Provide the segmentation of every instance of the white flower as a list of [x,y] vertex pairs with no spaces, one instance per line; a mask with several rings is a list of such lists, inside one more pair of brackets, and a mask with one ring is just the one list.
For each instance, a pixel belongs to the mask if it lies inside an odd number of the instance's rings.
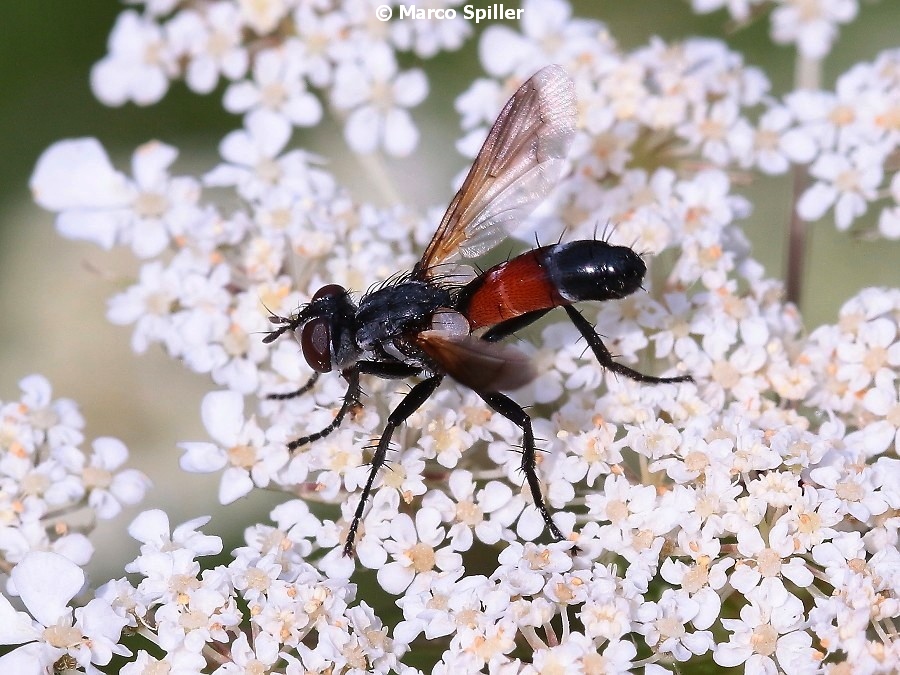
[[353,33],[349,27],[350,19],[344,11],[321,11],[322,7],[318,7],[316,2],[300,2],[292,14],[298,36],[305,47],[304,62],[311,84],[317,87],[326,87],[332,82],[335,63],[344,60],[348,48],[348,42],[352,42]]
[[186,649],[175,649],[158,658],[151,655],[143,650],[139,651],[134,661],[124,664],[120,671],[120,675],[145,675],[157,668],[173,672],[201,672],[206,665],[206,660],[202,654],[192,652]]
[[565,0],[524,0],[521,9],[521,34],[506,26],[495,24],[489,25],[482,36],[479,52],[480,59],[487,72],[496,77],[506,77],[512,75],[526,77],[548,63],[563,63],[576,62],[580,58],[589,59],[603,50],[601,37],[604,26],[598,22],[572,17],[572,6]]
[[266,0],[262,2],[258,0],[237,0],[238,9],[244,21],[259,35],[264,35],[276,29],[279,21],[285,17],[292,5],[297,4],[292,0]]
[[242,33],[244,29],[238,9],[231,3],[218,2],[207,5],[201,13],[189,10],[180,12],[166,25],[172,47],[187,60],[185,80],[189,87],[199,93],[210,93],[217,85],[220,73],[231,80],[242,77],[246,71],[249,60]]
[[418,132],[406,108],[417,106],[427,96],[428,82],[422,70],[411,70],[399,73],[394,55],[388,48],[374,44],[362,61],[342,63],[337,69],[332,94],[332,102],[337,108],[348,112],[344,130],[347,142],[354,151],[361,154],[373,153],[380,145],[391,155],[404,156],[412,152],[418,142]]
[[836,376],[838,380],[846,382],[851,391],[860,392],[869,388],[879,377],[894,379],[894,368],[900,364],[900,331],[895,320],[886,316],[874,318],[859,325],[852,337],[852,342],[848,340],[839,344],[837,349],[838,365]]
[[804,561],[799,557],[792,556],[793,548],[791,540],[783,539],[772,543],[780,548],[767,547],[758,530],[752,527],[746,527],[737,532],[738,551],[747,558],[738,561],[729,581],[734,589],[745,595],[764,579],[783,577],[800,587],[808,587],[812,582],[814,577]]
[[689,142],[691,149],[698,149],[703,157],[720,166],[724,166],[733,161],[740,163],[746,161],[753,143],[753,134],[751,126],[740,114],[740,109],[736,101],[729,99],[707,106],[697,106],[691,119],[678,128],[678,134]]
[[95,94],[104,104],[118,106],[132,100],[141,106],[158,102],[167,92],[170,80],[176,73],[176,55],[167,41],[160,26],[151,20],[142,17],[136,12],[129,10],[119,15],[108,41],[109,54],[96,64],[91,71],[91,84]]
[[798,553],[810,551],[813,547],[834,536],[835,532],[833,527],[841,522],[840,501],[826,494],[821,494],[814,486],[804,486],[802,497],[798,498],[788,511],[775,522],[769,534],[769,539],[773,546],[781,550],[788,548]]
[[241,675],[260,669],[272,668],[280,658],[278,641],[272,636],[265,632],[261,632],[254,636],[252,647],[246,634],[240,633],[230,646],[230,650],[232,661],[224,664],[213,671],[213,675]]
[[245,199],[252,200],[262,198],[268,191],[281,185],[285,175],[284,169],[287,157],[277,158],[290,140],[291,127],[284,117],[265,109],[259,109],[244,117],[245,130],[234,131],[226,136],[220,144],[220,153],[226,162],[207,174],[204,179],[207,186],[236,186]]
[[832,153],[824,154],[817,159],[810,168],[810,175],[818,180],[801,195],[797,203],[797,214],[806,220],[813,221],[822,217],[826,211],[833,206],[835,210],[835,222],[839,230],[847,230],[856,218],[865,213],[869,202],[875,199],[877,189],[883,177],[882,158],[879,153],[861,148],[849,156]]
[[[416,3],[416,9],[428,12],[434,10],[445,12],[443,18],[425,19],[408,17],[391,23],[391,38],[398,48],[405,51],[412,50],[420,58],[431,58],[441,51],[453,51],[459,49],[472,32],[472,22],[465,19],[463,15],[462,0],[428,0]],[[457,13],[452,17],[446,16],[449,10],[453,10]]]
[[0,595],[0,645],[21,645],[0,657],[0,668],[3,672],[41,675],[52,670],[57,661],[67,655],[73,658],[81,668],[90,669],[92,664],[107,665],[114,654],[128,654],[127,650],[117,644],[127,620],[115,612],[108,603],[96,598],[74,610],[68,605],[85,583],[84,572],[71,561],[55,553],[43,552],[31,552],[11,571],[11,582],[29,613],[16,611],[5,596]]
[[207,393],[202,402],[202,417],[207,431],[218,444],[194,442],[180,444],[185,453],[181,460],[182,469],[193,472],[209,472],[225,468],[220,485],[219,500],[224,504],[230,503],[248,493],[254,485],[266,486],[274,474],[290,460],[286,447],[271,447],[267,445],[265,435],[253,419],[245,422],[243,413],[244,401],[240,394],[230,391]]
[[183,548],[191,551],[198,556],[217,554],[222,550],[222,540],[216,536],[202,534],[198,529],[209,521],[210,517],[200,517],[188,521],[171,530],[167,514],[159,509],[144,511],[134,519],[128,529],[129,534],[138,541],[142,542],[141,553],[157,552]]
[[150,142],[136,149],[132,162],[133,182],[114,169],[104,149],[94,138],[57,142],[43,153],[31,178],[31,187],[36,200],[44,207],[58,212],[57,227],[64,236],[92,241],[110,249],[115,243],[128,244],[139,257],[146,258],[158,255],[169,243],[172,237],[183,234],[202,213],[196,206],[199,195],[199,184],[193,178],[173,178],[168,175],[168,168],[177,158],[177,149],[158,142]]
[[142,501],[151,481],[141,472],[133,469],[117,470],[128,460],[128,450],[120,440],[107,437],[96,438],[92,443],[93,452],[87,457],[81,452],[71,454],[72,463],[67,466],[70,471],[80,475],[84,488],[88,495],[88,503],[99,519],[112,519],[121,511],[122,505],[132,505]]
[[277,48],[264,50],[255,56],[253,67],[253,81],[244,81],[233,84],[225,91],[224,107],[231,112],[246,112],[258,109],[267,109],[278,113],[296,126],[312,126],[318,123],[322,116],[322,107],[317,97],[307,91],[305,84],[306,55],[304,44],[295,40],[289,40]]
[[445,537],[445,530],[439,526],[441,520],[439,511],[426,507],[416,510],[415,521],[405,514],[398,514],[389,525],[390,538],[383,541],[383,549],[394,559],[378,569],[377,576],[379,585],[389,593],[400,594],[419,576],[431,577],[439,570],[446,572],[458,570],[462,563],[462,557],[447,547],[439,548]]
[[165,268],[161,263],[154,262],[141,267],[138,283],[110,299],[108,306],[107,318],[114,324],[136,323],[131,342],[132,349],[137,353],[144,353],[151,343],[163,341],[167,342],[172,352],[179,353],[182,348],[181,344],[174,341],[171,329],[172,314],[176,309],[177,301],[184,280],[178,267]]
[[502,517],[505,506],[512,500],[512,491],[509,486],[497,481],[491,481],[479,490],[471,472],[463,470],[454,470],[449,476],[447,483],[450,491],[449,495],[439,491],[431,491],[422,499],[423,507],[431,507],[440,511],[444,521],[453,523],[448,533],[451,538],[451,546],[454,550],[463,551],[470,549],[473,543],[473,533],[481,541],[487,544],[494,544],[500,541],[503,528],[511,523]]
[[540,593],[551,576],[571,570],[573,562],[565,543],[558,543],[547,546],[530,542],[524,543],[514,542],[505,548],[498,557],[500,566],[494,576],[497,580],[499,588],[511,596],[534,596]]
[[863,522],[867,522],[874,516],[881,515],[888,509],[888,505],[877,484],[879,476],[870,466],[859,467],[854,463],[846,461],[836,466],[825,466],[814,468],[810,473],[811,480],[828,490],[826,494],[836,496],[840,501],[840,510],[853,516]]
[[819,59],[827,55],[837,35],[837,25],[852,22],[858,11],[858,0],[784,0],[772,11],[772,37],[775,42],[783,44],[796,43],[799,51],[807,58]]
[[789,593],[779,579],[768,579],[747,595],[749,603],[743,606],[740,612],[740,619],[721,619],[722,626],[732,632],[727,643],[718,643],[713,654],[714,661],[721,666],[730,667],[746,664],[745,668],[754,672],[772,672],[777,667],[776,662],[785,668],[803,655],[808,659],[812,659],[811,636],[801,629],[803,622],[803,602],[797,597]]
[[806,164],[814,158],[817,148],[815,141],[805,129],[793,127],[793,118],[789,109],[782,106],[772,106],[762,115],[754,132],[752,152],[755,164],[766,174],[781,174],[787,171],[791,163]]
[[700,612],[701,606],[695,599],[691,598],[685,593],[666,588],[658,602],[646,602],[638,608],[635,617],[639,623],[637,630],[646,637],[647,645],[659,652],[671,654],[677,661],[687,661],[693,655],[703,654],[715,647],[711,631],[688,631],[685,626]]
[[82,430],[85,422],[75,402],[69,399],[53,399],[51,383],[43,376],[35,374],[22,378],[18,383],[21,392],[19,407],[28,428],[20,430],[24,433],[30,432],[30,438],[19,438],[22,442],[31,445],[47,443],[52,449],[67,445],[79,445],[83,440]]

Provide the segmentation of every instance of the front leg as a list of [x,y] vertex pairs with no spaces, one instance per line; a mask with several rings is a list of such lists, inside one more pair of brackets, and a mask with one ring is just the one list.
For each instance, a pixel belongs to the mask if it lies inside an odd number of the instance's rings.
[[[361,390],[359,380],[359,374],[371,374],[384,378],[393,379],[413,376],[420,373],[422,369],[400,363],[387,363],[372,361],[361,361],[344,371],[342,375],[348,380],[349,386],[344,396],[341,408],[331,423],[323,429],[307,436],[297,439],[288,444],[288,449],[292,451],[303,445],[316,441],[328,435],[340,426],[348,411],[353,408],[361,405]],[[270,394],[266,397],[271,400],[288,400],[299,396],[310,390],[319,378],[320,373],[315,372],[308,382],[294,392]]]
[[530,417],[521,406],[503,394],[497,393],[476,392],[491,408],[521,428],[523,432],[522,461],[520,469],[525,475],[532,497],[535,506],[541,515],[551,536],[558,541],[566,539],[554,522],[545,504],[536,472],[536,452],[534,436]]
[[329,425],[317,432],[297,439],[288,443],[288,450],[292,452],[301,446],[311,443],[327,436],[339,427],[347,413],[350,409],[360,405],[361,390],[359,377],[360,373],[358,364],[344,370],[342,374],[348,382],[348,388],[344,395],[341,407],[332,421]]
[[371,468],[352,521],[349,528],[346,542],[343,551],[343,555],[349,557],[353,555],[353,545],[363,514],[366,503],[370,495],[375,478],[380,468],[384,465],[387,451],[394,431],[401,424],[419,408],[433,393],[443,378],[442,373],[430,377],[415,385],[388,417],[386,426],[380,438],[371,461]]
[[308,381],[302,386],[294,391],[282,393],[275,393],[269,394],[265,397],[270,400],[287,400],[298,397],[306,393],[315,385],[320,375],[320,372],[314,372]]

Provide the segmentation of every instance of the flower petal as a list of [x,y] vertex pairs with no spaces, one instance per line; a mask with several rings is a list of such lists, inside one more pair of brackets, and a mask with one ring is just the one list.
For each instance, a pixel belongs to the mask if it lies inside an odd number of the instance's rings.
[[11,578],[17,591],[26,607],[37,620],[45,626],[53,625],[69,611],[68,604],[84,585],[85,577],[83,570],[66,558],[56,553],[35,551],[28,554],[11,572]]

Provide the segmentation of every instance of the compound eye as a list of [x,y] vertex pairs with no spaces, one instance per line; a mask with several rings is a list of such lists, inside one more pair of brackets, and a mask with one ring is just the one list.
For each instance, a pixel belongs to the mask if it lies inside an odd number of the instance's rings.
[[322,287],[316,292],[312,298],[312,303],[322,298],[330,296],[343,295],[347,292],[345,288],[337,284],[329,284]]
[[[322,373],[330,372],[332,368],[331,339],[331,331],[328,317],[317,317],[307,322],[302,328],[300,342],[303,354],[309,365],[316,371]],[[317,297],[325,289],[321,289],[316,295]]]

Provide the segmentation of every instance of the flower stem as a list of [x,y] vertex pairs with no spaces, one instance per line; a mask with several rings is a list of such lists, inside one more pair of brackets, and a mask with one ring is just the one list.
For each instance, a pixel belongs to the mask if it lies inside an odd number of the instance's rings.
[[[793,171],[793,204],[788,233],[788,247],[785,277],[787,301],[799,306],[802,298],[804,267],[807,245],[808,223],[799,217],[796,206],[800,196],[809,183],[808,167],[804,166],[796,166]],[[796,89],[816,90],[821,87],[822,65],[821,59],[811,59],[798,52],[794,77]]]

